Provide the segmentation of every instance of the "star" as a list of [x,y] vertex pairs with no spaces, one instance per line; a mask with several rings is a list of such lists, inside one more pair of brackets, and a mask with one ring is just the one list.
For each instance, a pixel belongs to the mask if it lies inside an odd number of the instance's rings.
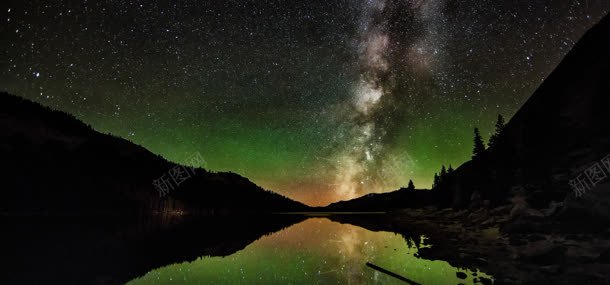
[[412,179],[418,188],[428,188],[441,165],[460,165],[471,156],[470,130],[478,126],[484,136],[491,132],[498,113],[510,118],[588,29],[610,11],[609,1],[547,1],[543,4],[464,1],[457,5],[451,1],[358,0],[316,1],[294,0],[289,5],[266,1],[206,1],[186,0],[167,5],[152,1],[91,1],[80,3],[19,1],[2,11],[6,20],[0,28],[5,43],[0,68],[0,84],[6,91],[74,115],[100,132],[121,136],[169,159],[181,162],[185,153],[201,152],[212,171],[235,171],[263,187],[315,206],[370,193],[396,190]]

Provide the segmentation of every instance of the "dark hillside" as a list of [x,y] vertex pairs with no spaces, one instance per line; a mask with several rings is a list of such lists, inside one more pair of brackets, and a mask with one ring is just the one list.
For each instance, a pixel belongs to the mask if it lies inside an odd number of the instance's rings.
[[[212,173],[202,169],[188,169],[170,162],[127,140],[100,133],[66,113],[51,110],[36,103],[5,93],[0,93],[0,154],[2,158],[3,198],[0,203],[0,212],[25,214],[62,213],[150,213],[160,211],[188,211],[208,214],[242,212],[261,212],[303,210],[306,206],[259,187],[245,178],[233,173]],[[187,169],[190,177],[162,197],[153,185],[153,181],[173,169]]]

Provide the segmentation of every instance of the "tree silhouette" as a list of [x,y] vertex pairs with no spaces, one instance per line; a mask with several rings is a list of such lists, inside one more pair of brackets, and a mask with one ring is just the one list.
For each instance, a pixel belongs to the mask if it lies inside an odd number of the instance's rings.
[[474,145],[473,154],[472,158],[474,159],[480,157],[480,156],[485,150],[485,146],[483,140],[481,136],[478,128],[474,128]]
[[438,185],[440,181],[439,177],[437,173],[435,173],[434,176],[434,180],[432,188],[436,188]]
[[440,178],[441,180],[446,176],[447,172],[446,168],[443,164],[440,172]]
[[449,174],[453,172],[454,170],[451,165],[450,163],[448,170],[447,168],[447,173]]
[[503,116],[499,114],[496,122],[495,129],[495,133],[490,136],[489,143],[489,147],[492,148],[496,146],[501,139],[502,136],[505,128],[505,122]]
[[409,180],[409,181],[408,185],[407,190],[412,191],[416,190],[415,189],[415,188],[414,184],[412,180]]

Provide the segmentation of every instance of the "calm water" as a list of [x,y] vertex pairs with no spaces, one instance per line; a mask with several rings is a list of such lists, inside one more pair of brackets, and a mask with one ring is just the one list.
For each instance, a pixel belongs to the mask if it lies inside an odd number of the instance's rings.
[[[404,282],[367,267],[367,261],[421,284],[473,284],[473,272],[456,268],[443,261],[432,261],[420,259],[414,256],[418,249],[412,241],[407,241],[400,235],[387,232],[373,232],[356,226],[334,222],[324,218],[311,218],[283,230],[263,237],[249,245],[244,249],[227,257],[201,257],[195,261],[175,264],[156,269],[137,279],[130,281],[129,285],[144,284],[408,284]],[[464,280],[456,277],[458,271],[467,273],[468,277]],[[426,240],[422,235],[419,247],[427,247]],[[482,272],[475,272],[479,276],[490,277]]]

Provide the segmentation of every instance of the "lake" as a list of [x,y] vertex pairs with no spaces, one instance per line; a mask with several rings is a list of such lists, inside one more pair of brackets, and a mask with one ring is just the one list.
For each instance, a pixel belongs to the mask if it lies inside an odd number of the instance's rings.
[[[492,278],[487,274],[456,268],[444,261],[432,261],[418,258],[417,253],[420,248],[435,246],[427,243],[425,235],[421,235],[415,240],[392,232],[372,231],[353,225],[339,223],[324,217],[312,217],[296,223],[278,231],[263,236],[238,251],[225,256],[202,256],[191,261],[174,263],[153,270],[127,283],[131,285],[148,284],[409,284],[394,277],[367,266],[368,262],[420,284],[474,284],[476,277]],[[465,272],[466,279],[458,278],[457,272]]]

